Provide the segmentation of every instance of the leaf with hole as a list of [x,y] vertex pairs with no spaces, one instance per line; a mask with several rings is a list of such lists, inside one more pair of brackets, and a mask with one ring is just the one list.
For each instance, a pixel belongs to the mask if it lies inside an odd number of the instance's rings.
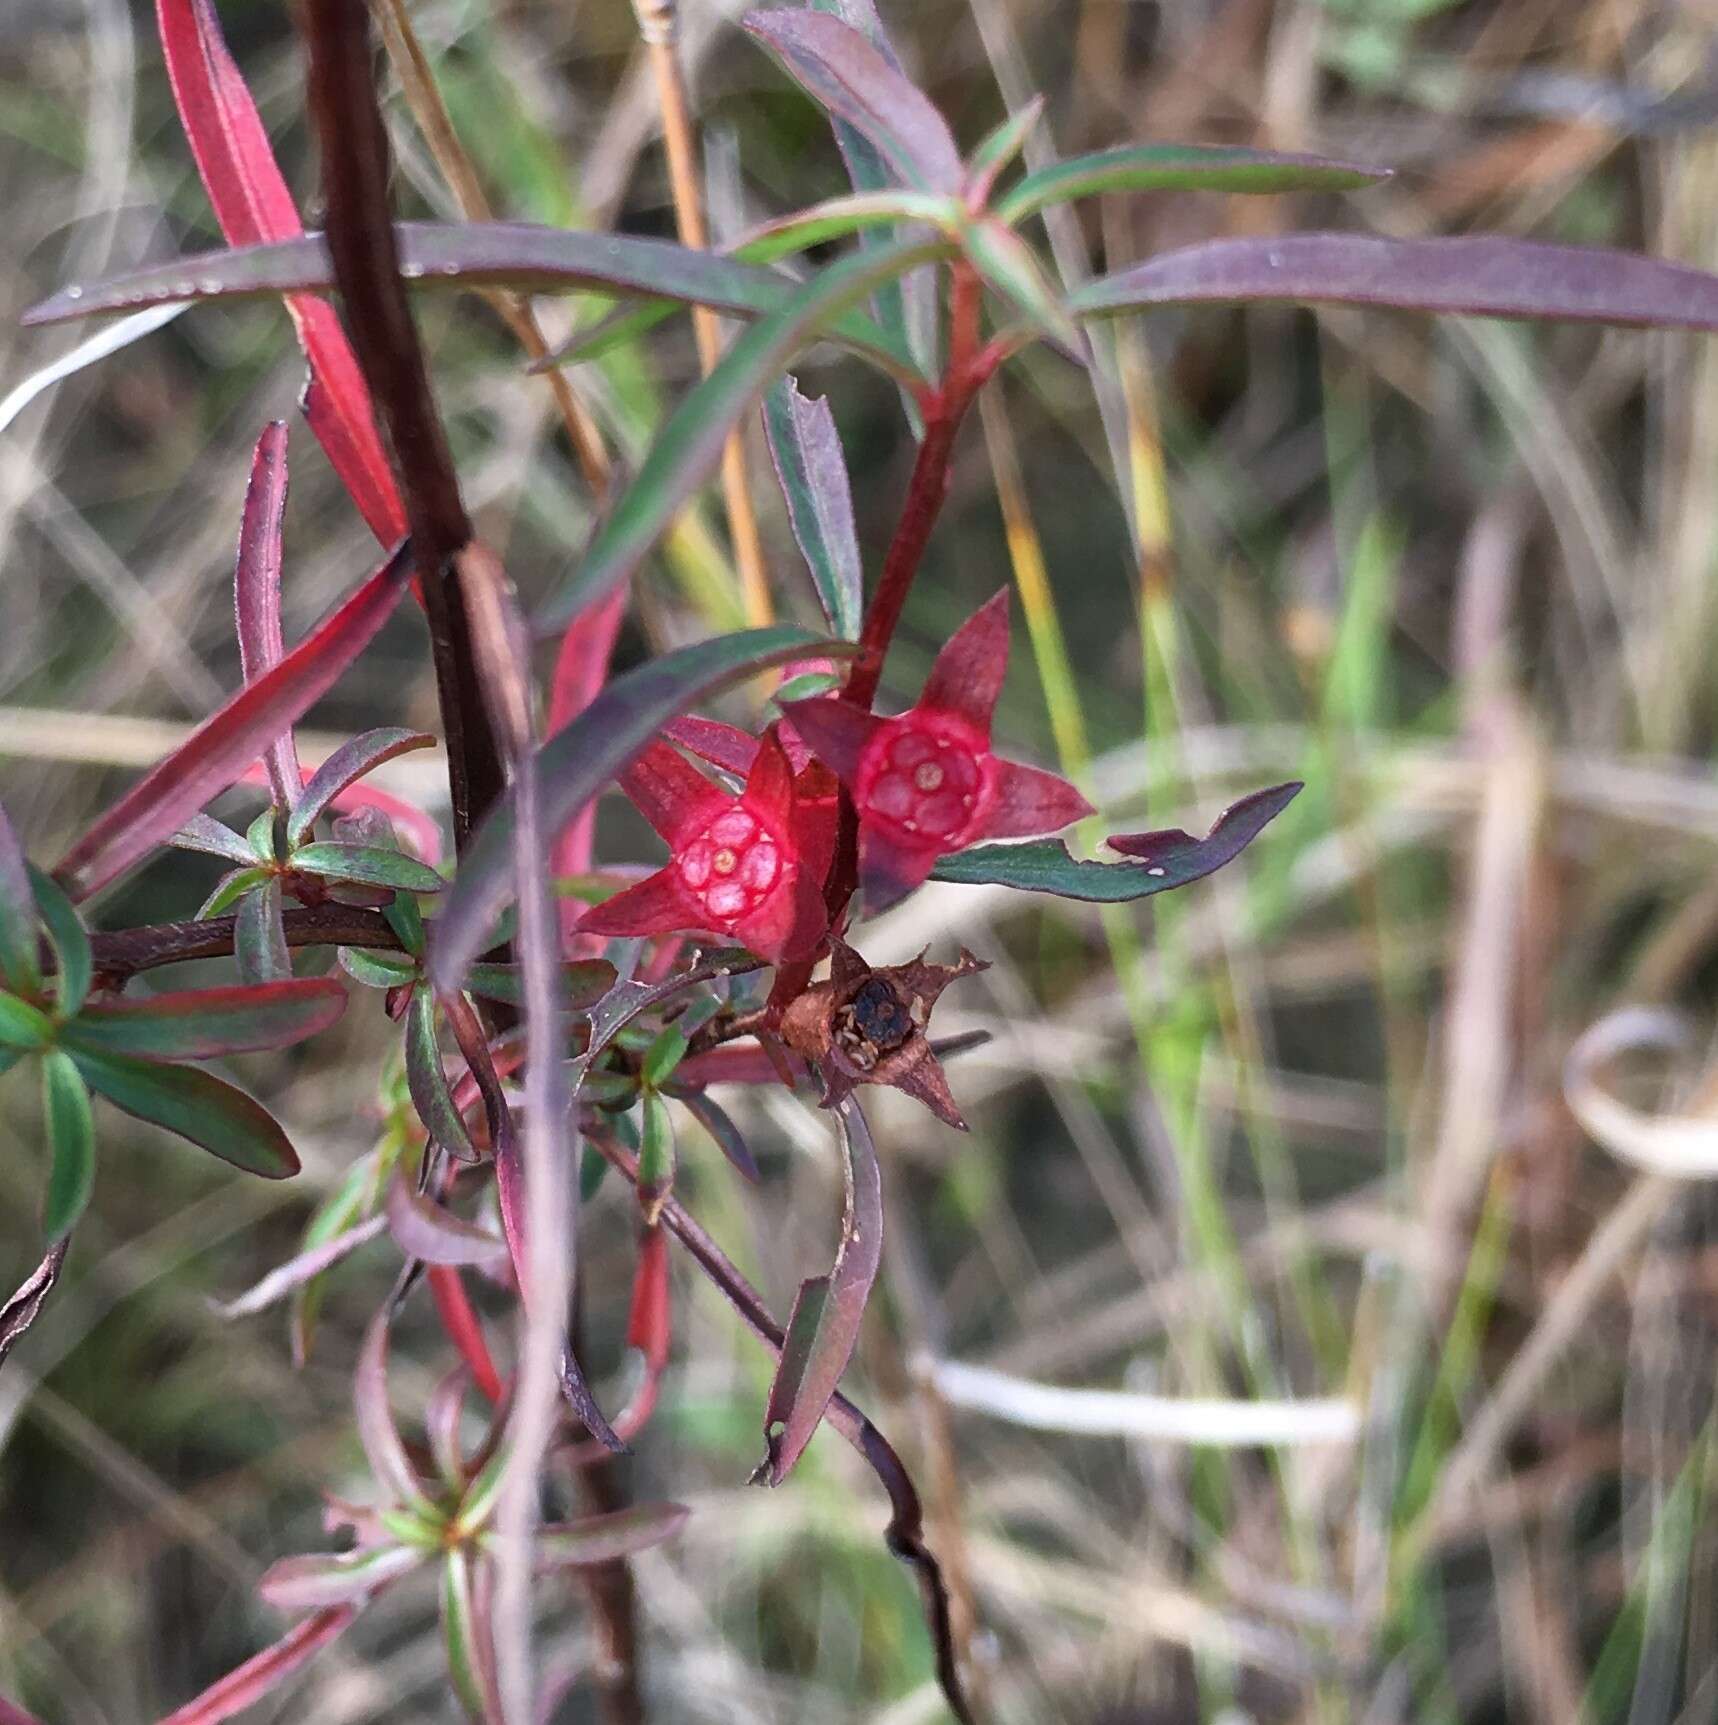
[[1138,860],[1118,864],[1074,859],[1060,840],[977,846],[938,860],[931,879],[968,885],[999,885],[1097,903],[1128,902],[1198,881],[1235,858],[1303,788],[1296,782],[1253,793],[1225,809],[1203,839],[1179,830],[1112,836],[1108,845]]

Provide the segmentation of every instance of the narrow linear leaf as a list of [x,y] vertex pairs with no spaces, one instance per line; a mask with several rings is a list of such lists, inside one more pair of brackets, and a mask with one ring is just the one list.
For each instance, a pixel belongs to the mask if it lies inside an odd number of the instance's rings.
[[[243,509],[234,578],[235,619],[243,680],[251,683],[278,663],[284,654],[281,612],[282,537],[288,485],[287,447],[288,433],[284,420],[267,424],[256,443]],[[302,791],[303,783],[290,725],[267,748],[265,759],[276,805],[287,809]]]
[[[273,868],[253,865],[233,870],[222,876],[196,913],[196,920],[203,921],[222,915],[250,894],[267,885],[275,876]],[[247,980],[252,980],[241,963],[240,973]]]
[[[780,309],[796,286],[792,278],[731,254],[694,250],[655,238],[557,229],[519,223],[395,224],[403,275],[415,285],[506,289],[523,293],[600,292],[710,308],[754,318]],[[266,298],[332,291],[334,275],[323,235],[311,234],[274,243],[237,245],[234,249],[193,255],[61,291],[23,314],[25,324],[41,325],[177,302]],[[896,376],[915,378],[921,374],[910,349],[857,310],[845,310],[831,324],[828,336]]]
[[979,846],[938,860],[932,879],[970,885],[995,884],[1091,902],[1109,903],[1126,902],[1183,886],[1210,874],[1237,856],[1303,787],[1297,782],[1254,793],[1226,809],[1203,839],[1178,830],[1111,837],[1109,845],[1139,860],[1119,864],[1075,860],[1060,840]]
[[165,1719],[158,1725],[215,1725],[247,1709],[279,1687],[322,1648],[337,1637],[355,1620],[358,1608],[352,1604],[326,1608],[303,1620],[284,1637],[240,1666]]
[[[226,45],[211,0],[156,0],[158,25],[169,79],[185,133],[223,235],[234,245],[287,240],[303,232],[298,212],[277,164],[250,92]],[[368,391],[345,333],[331,306],[319,297],[296,295],[286,301],[311,373],[305,404],[306,418],[374,534],[384,547],[394,544],[405,532],[405,517],[376,428]]]
[[242,835],[204,813],[198,813],[191,816],[181,828],[167,842],[176,848],[217,856],[229,861],[247,865],[255,861],[253,851]]
[[996,179],[1018,156],[1045,109],[1045,99],[1039,94],[1009,115],[987,135],[969,157],[966,168],[967,199],[976,207],[983,206]]
[[294,979],[269,983],[172,992],[139,999],[121,998],[92,1005],[63,1029],[62,1038],[68,1047],[163,1061],[197,1060],[293,1045],[333,1025],[345,1011],[346,991],[338,980]]
[[[663,654],[610,683],[585,710],[540,746],[537,758],[541,777],[543,826],[548,832],[562,829],[680,711],[757,670],[799,658],[852,652],[852,646],[788,626],[723,636]],[[506,797],[473,835],[435,928],[430,970],[438,988],[457,989],[513,892],[513,801]]]
[[266,1178],[287,1178],[299,1172],[299,1160],[282,1128],[259,1103],[229,1083],[197,1068],[161,1065],[114,1054],[74,1049],[71,1055],[88,1086],[126,1113],[162,1127],[239,1168]]
[[338,962],[342,970],[360,984],[373,988],[387,989],[410,985],[418,980],[419,970],[415,961],[404,954],[345,947],[338,948]]
[[904,182],[932,192],[957,193],[964,178],[960,153],[945,120],[930,101],[865,36],[841,20],[816,11],[782,9],[747,13],[742,26],[765,46],[820,107],[860,132]]
[[544,1524],[536,1535],[536,1562],[540,1569],[602,1565],[633,1556],[674,1536],[690,1517],[691,1510],[676,1503],[653,1503],[570,1522]]
[[0,806],[0,976],[8,987],[22,993],[38,993],[42,981],[36,911],[27,859],[4,808]]
[[389,1184],[385,1203],[390,1233],[406,1255],[425,1263],[498,1269],[508,1262],[508,1250],[503,1238],[459,1217],[417,1192],[404,1175],[397,1175]]
[[285,828],[288,845],[296,848],[342,791],[386,761],[413,750],[434,747],[436,739],[429,734],[395,727],[370,730],[346,741],[321,763],[291,808]]
[[56,956],[58,980],[55,1003],[61,1017],[78,1013],[88,994],[94,969],[90,941],[78,911],[56,881],[30,863],[28,873],[37,911]]
[[1308,155],[1219,146],[1177,145],[1125,146],[1059,162],[1026,175],[995,203],[992,213],[1010,226],[1050,204],[1107,193],[1160,190],[1274,194],[1302,190],[1352,190],[1390,178],[1390,169]]
[[740,1130],[724,1109],[701,1090],[689,1089],[672,1092],[709,1134],[728,1161],[742,1177],[752,1184],[760,1183],[761,1175],[754,1158]]
[[430,1508],[395,1423],[388,1399],[387,1376],[389,1310],[385,1306],[368,1325],[354,1370],[353,1400],[358,1435],[374,1479],[396,1506],[420,1513]]
[[90,1094],[70,1057],[58,1050],[50,1050],[42,1060],[44,1115],[52,1161],[43,1212],[43,1231],[50,1244],[68,1235],[88,1203],[93,1186],[95,1163],[95,1142]]
[[29,1052],[49,1046],[55,1038],[55,1025],[47,1013],[30,1003],[8,994],[0,993],[0,1045]]
[[74,900],[83,900],[124,873],[181,828],[206,803],[237,780],[269,742],[327,692],[380,629],[406,589],[413,566],[404,543],[328,619],[262,678],[240,690],[178,749],[149,772],[75,843],[54,871]]
[[282,882],[276,874],[268,873],[258,888],[239,899],[234,932],[236,966],[243,982],[254,985],[286,981],[292,978],[291,954],[286,941]]
[[438,871],[402,852],[376,847],[330,840],[303,845],[292,852],[289,864],[294,870],[340,880],[390,887],[406,892],[431,893],[440,891],[447,883]]
[[602,598],[632,574],[680,510],[714,472],[728,436],[771,379],[839,312],[914,265],[947,253],[947,241],[895,241],[834,263],[795,291],[780,309],[760,319],[741,333],[706,379],[686,395],[657,437],[632,482],[613,507],[571,577],[550,598],[538,621],[555,627]]
[[753,264],[769,263],[857,233],[914,221],[937,229],[956,242],[966,217],[965,204],[958,198],[891,187],[882,190],[850,193],[825,200],[753,228],[731,247],[731,256]]
[[672,1192],[676,1173],[676,1147],[672,1119],[666,1101],[654,1091],[645,1090],[641,1099],[642,1106],[637,1191],[646,1223],[654,1225],[663,1205]]
[[258,1596],[279,1610],[295,1613],[348,1604],[363,1604],[384,1587],[423,1565],[427,1553],[401,1545],[386,1545],[378,1548],[334,1554],[315,1554],[289,1557],[273,1563],[257,1582]]
[[296,1254],[231,1301],[210,1301],[210,1309],[221,1319],[234,1320],[255,1314],[308,1285],[346,1257],[387,1230],[386,1217],[376,1215]]
[[443,1561],[439,1588],[441,1628],[448,1671],[458,1697],[469,1718],[481,1724],[497,1716],[482,1619],[476,1603],[472,1556],[464,1545],[451,1546]]
[[784,496],[794,536],[809,569],[819,602],[832,629],[842,639],[857,640],[862,608],[862,566],[845,460],[828,398],[806,399],[791,375],[785,375],[766,393],[763,416],[772,461]]
[[1718,331],[1718,275],[1631,253],[1486,236],[1396,239],[1356,233],[1296,233],[1273,237],[1222,239],[1161,254],[1130,269],[1087,283],[1068,298],[1068,308],[1077,318],[1104,317],[1152,306],[1206,303],[1337,303],[1444,314],[1566,320]]
[[415,990],[406,1014],[405,1054],[408,1089],[417,1112],[432,1140],[460,1161],[475,1162],[479,1158],[448,1084],[436,1035],[436,1007],[433,990],[425,984]]
[[[883,1224],[881,1176],[869,1128],[857,1104],[849,1096],[835,1110],[843,1146],[846,1195],[840,1241],[830,1275],[803,1285],[767,1405],[765,1417],[766,1456],[755,1477],[773,1486],[781,1484],[811,1439],[852,1356],[880,1261]],[[826,1279],[826,1291],[814,1285]]]
[[171,322],[184,310],[183,306],[158,306],[110,324],[33,372],[0,399],[0,434],[4,432],[24,409],[47,390],[84,369],[120,351]]
[[[616,978],[614,967],[607,959],[565,961],[560,968],[560,993],[563,1006],[573,1011],[586,1010],[595,1005],[613,988]],[[499,963],[476,963],[469,968],[465,981],[467,991],[481,998],[519,1007],[524,1005],[524,990],[519,966]]]

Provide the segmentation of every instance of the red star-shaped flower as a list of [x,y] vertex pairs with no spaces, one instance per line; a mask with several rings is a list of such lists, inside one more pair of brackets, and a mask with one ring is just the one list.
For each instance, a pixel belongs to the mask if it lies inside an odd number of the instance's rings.
[[786,709],[803,742],[836,773],[851,794],[859,816],[860,882],[867,910],[873,914],[891,905],[928,877],[937,859],[981,840],[1035,836],[1053,831],[1093,811],[1084,797],[1063,778],[996,757],[989,746],[993,712],[1006,670],[1009,634],[1008,595],[1004,590],[969,619],[941,650],[916,706],[894,718],[879,718],[833,695],[788,703]]
[[773,731],[757,747],[742,791],[737,797],[713,783],[666,743],[653,742],[619,778],[623,790],[670,847],[670,861],[656,873],[584,913],[576,927],[579,933],[627,936],[672,932],[706,932],[735,941],[772,962],[809,953],[828,929],[821,892],[833,843],[833,817],[818,804],[801,805],[789,760]]

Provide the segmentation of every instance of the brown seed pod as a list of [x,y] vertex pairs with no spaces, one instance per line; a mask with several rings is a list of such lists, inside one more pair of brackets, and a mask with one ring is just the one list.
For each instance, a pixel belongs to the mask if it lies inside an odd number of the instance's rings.
[[823,1106],[833,1106],[860,1084],[886,1084],[917,1098],[949,1125],[967,1130],[925,1033],[934,1004],[949,983],[988,967],[963,949],[955,966],[927,963],[923,954],[908,964],[874,969],[855,950],[836,938],[829,980],[810,986],[784,1009],[780,1029],[783,1040],[817,1069],[824,1084]]

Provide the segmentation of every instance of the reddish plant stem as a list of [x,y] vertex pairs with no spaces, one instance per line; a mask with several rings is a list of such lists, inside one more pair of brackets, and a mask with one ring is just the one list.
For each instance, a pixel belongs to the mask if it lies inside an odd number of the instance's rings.
[[356,0],[306,0],[302,14],[309,51],[307,101],[321,150],[328,246],[356,357],[387,431],[406,507],[430,635],[448,754],[456,849],[505,787],[501,757],[484,705],[465,608],[451,561],[472,537],[400,273],[388,194],[390,156],[375,86],[368,9]]

